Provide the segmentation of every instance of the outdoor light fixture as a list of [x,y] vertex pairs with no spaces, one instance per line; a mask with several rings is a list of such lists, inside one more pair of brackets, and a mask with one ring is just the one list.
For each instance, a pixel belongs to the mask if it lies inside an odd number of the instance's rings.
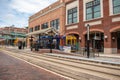
[[107,39],[108,37],[109,36],[105,35],[104,38]]
[[79,37],[80,42],[81,41],[81,37]]
[[115,40],[115,37],[112,37],[112,40]]
[[115,37],[112,37],[112,40],[115,41]]
[[89,44],[90,40],[89,36],[90,32],[90,25],[88,23],[86,27],[87,27],[87,57],[88,59],[90,55]]

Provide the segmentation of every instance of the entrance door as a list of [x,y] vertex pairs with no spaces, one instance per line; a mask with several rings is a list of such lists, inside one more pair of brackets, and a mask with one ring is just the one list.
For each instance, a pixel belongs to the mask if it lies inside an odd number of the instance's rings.
[[93,40],[92,43],[92,47],[95,49],[97,49],[101,52],[103,52],[103,45],[104,45],[102,40]]
[[119,54],[120,52],[120,31],[118,34],[117,43],[117,48]]
[[118,53],[120,53],[120,38],[117,38],[117,45]]

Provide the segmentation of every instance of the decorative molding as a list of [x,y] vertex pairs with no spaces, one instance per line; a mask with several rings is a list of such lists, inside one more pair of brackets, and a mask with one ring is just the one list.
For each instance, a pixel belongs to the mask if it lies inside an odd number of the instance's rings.
[[117,48],[104,48],[104,53],[106,54],[110,54],[117,53]]
[[86,27],[88,23],[90,26],[101,24],[102,24],[102,21],[100,20],[96,21],[94,21],[85,23],[85,25]]
[[67,30],[74,29],[78,28],[78,25],[73,25],[75,26],[71,26],[67,27]]
[[115,22],[120,21],[120,17],[114,17],[113,19],[112,17],[112,22]]
[[109,0],[109,15],[113,15],[113,5],[112,0]]

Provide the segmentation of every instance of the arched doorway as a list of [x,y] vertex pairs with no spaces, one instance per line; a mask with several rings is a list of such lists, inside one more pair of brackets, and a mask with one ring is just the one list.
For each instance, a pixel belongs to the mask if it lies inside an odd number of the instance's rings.
[[67,34],[66,37],[66,46],[71,46],[71,47],[73,46],[77,49],[75,50],[79,50],[80,45],[79,47],[80,43],[79,42],[79,35],[78,34],[70,33],[72,34]]
[[[97,31],[94,31],[90,32],[90,48],[95,49],[96,49],[100,52],[104,52],[104,33],[102,32]],[[87,43],[87,34],[85,34],[85,46]]]
[[118,31],[117,34],[117,53],[120,53],[120,31]]
[[118,54],[119,52],[120,54],[120,31],[115,31],[117,32],[112,32],[111,34],[112,38],[111,42],[112,40],[112,48],[114,48]]
[[111,29],[110,30],[111,34],[111,38],[112,40],[111,39],[112,43],[111,41],[112,45],[112,49],[113,48],[115,53],[120,53],[120,26],[117,26],[115,27]]

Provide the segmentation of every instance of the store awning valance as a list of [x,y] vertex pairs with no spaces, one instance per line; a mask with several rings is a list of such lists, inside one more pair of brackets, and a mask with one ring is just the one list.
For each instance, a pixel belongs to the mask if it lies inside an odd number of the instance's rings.
[[45,33],[43,34],[47,34],[51,31],[56,34],[59,32],[54,28],[52,27],[49,28],[45,29],[32,32],[27,34],[27,36],[35,35]]

